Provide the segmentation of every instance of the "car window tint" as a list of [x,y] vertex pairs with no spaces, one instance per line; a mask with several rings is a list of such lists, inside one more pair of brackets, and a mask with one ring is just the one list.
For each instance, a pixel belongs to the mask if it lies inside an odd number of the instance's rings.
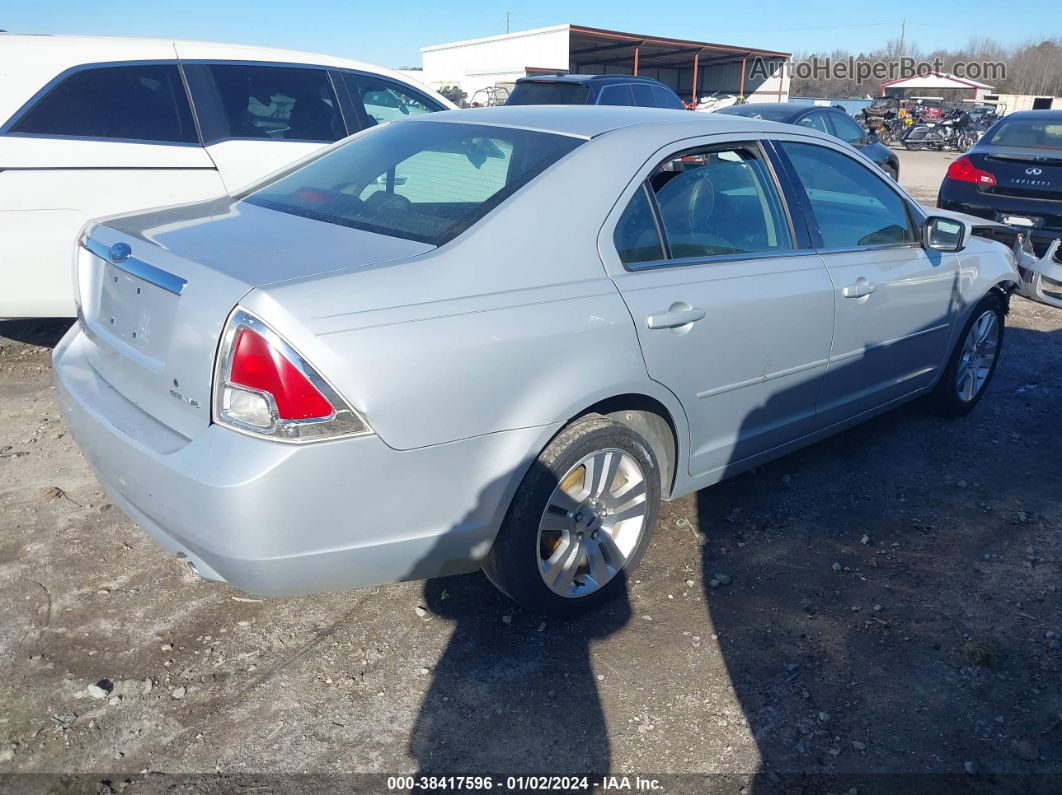
[[182,143],[196,143],[198,138],[186,93],[176,64],[139,64],[135,65],[91,68],[75,72],[63,80],[18,121],[12,131],[17,133]]
[[861,127],[847,116],[841,113],[834,113],[829,116],[835,128],[836,136],[847,143],[854,145],[861,145],[863,141],[863,131]]
[[441,109],[436,103],[432,103],[424,96],[395,82],[371,77],[346,73],[344,77],[348,90],[355,102],[361,101],[369,126],[437,111]]
[[331,142],[345,136],[346,132],[327,72],[320,69],[248,65],[213,64],[208,67],[220,99],[229,137]]
[[581,144],[582,139],[528,130],[458,123],[423,121],[387,125],[355,138],[278,177],[245,197],[247,202],[320,221],[438,245],[442,245],[465,230],[547,168]]
[[634,83],[629,86],[633,97],[633,105],[645,107],[654,107],[656,104],[651,85],[646,83]]
[[1062,123],[1052,122],[1025,117],[1026,118],[1006,119],[997,123],[988,133],[988,143],[992,145],[1022,147],[1062,149]]
[[603,87],[600,92],[597,104],[602,105],[631,106],[633,102],[630,91],[630,87],[626,84],[608,85]]
[[642,185],[634,195],[626,207],[617,224],[613,237],[617,251],[622,262],[628,264],[661,260],[666,257],[660,235],[646,191],[646,186]]
[[820,113],[812,113],[800,119],[797,123],[800,126],[811,128],[827,134],[831,134],[825,119],[824,114]]
[[684,258],[772,251],[792,248],[792,242],[782,203],[766,165],[750,148],[741,146],[732,148],[689,151],[666,160],[650,174],[649,183],[655,193],[666,238],[673,258]]
[[904,199],[868,168],[851,157],[827,148],[808,144],[782,143],[782,147],[789,157],[809,199],[825,248],[846,248],[871,245],[902,245],[912,243],[916,240]]
[[663,108],[676,109],[684,109],[684,106],[678,96],[671,91],[661,86],[653,85],[652,90],[656,106]]

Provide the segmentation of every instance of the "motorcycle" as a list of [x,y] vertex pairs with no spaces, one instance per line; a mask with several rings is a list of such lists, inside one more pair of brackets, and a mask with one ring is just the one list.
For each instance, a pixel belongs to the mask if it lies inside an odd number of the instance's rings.
[[910,126],[901,136],[901,142],[908,150],[923,149],[936,149],[940,151],[950,148],[965,152],[977,141],[973,133],[973,122],[969,113],[963,110],[958,110],[947,114],[939,123],[923,118]]

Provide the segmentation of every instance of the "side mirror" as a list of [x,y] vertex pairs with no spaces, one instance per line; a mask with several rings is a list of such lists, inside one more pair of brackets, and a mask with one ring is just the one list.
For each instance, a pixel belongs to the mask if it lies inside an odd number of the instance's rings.
[[923,228],[923,244],[926,249],[947,252],[957,252],[962,250],[966,247],[972,231],[969,225],[960,220],[938,216],[932,216],[927,219]]

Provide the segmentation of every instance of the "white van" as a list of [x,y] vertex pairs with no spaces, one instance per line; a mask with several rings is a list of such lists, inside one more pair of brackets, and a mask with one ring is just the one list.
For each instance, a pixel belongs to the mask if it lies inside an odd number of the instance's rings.
[[75,236],[88,219],[122,212],[200,200],[232,192],[332,142],[382,121],[455,107],[443,97],[401,73],[329,56],[227,44],[139,39],[0,34],[0,279],[0,318],[73,316],[75,310],[69,269]]

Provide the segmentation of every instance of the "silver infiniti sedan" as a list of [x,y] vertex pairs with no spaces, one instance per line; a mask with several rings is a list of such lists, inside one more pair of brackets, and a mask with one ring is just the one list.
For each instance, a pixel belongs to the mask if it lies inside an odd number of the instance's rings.
[[108,219],[85,228],[76,254],[79,321],[55,350],[55,371],[66,421],[107,492],[139,526],[203,577],[260,594],[295,594],[483,570],[508,596],[536,611],[569,615],[618,593],[649,542],[660,501],[686,495],[923,395],[942,415],[964,415],[982,398],[999,359],[1009,295],[1019,283],[1012,253],[958,214],[930,215],[851,146],[811,130],[736,117],[649,109],[528,106],[432,114],[382,125],[345,140],[234,197]]

